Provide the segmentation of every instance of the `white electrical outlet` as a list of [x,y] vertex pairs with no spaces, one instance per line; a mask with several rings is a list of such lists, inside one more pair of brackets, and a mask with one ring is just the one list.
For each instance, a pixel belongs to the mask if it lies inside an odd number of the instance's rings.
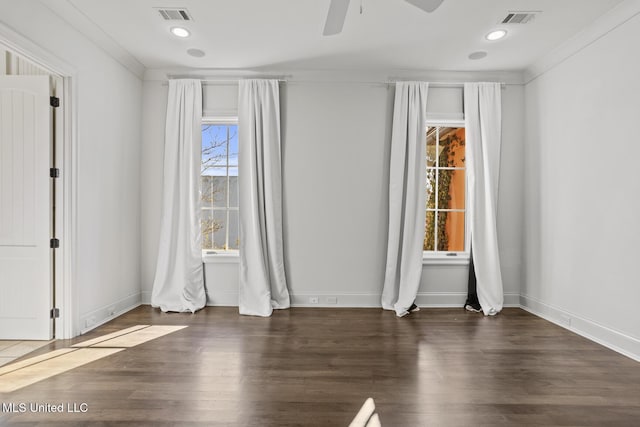
[[319,298],[315,296],[311,297],[309,297],[309,303],[314,304],[318,304],[319,302]]
[[337,297],[333,296],[330,296],[326,298],[326,302],[329,304],[337,304]]

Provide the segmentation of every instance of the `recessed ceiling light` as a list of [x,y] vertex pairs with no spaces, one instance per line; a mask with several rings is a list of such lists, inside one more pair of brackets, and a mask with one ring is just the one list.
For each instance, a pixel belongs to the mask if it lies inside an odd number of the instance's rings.
[[178,37],[184,38],[189,37],[190,33],[188,30],[182,27],[172,27],[170,30],[172,34]]
[[495,41],[501,39],[506,36],[507,32],[506,30],[501,29],[490,32],[485,37],[485,38],[490,41]]
[[483,51],[478,51],[471,53],[468,57],[469,59],[474,60],[478,60],[486,57],[487,56],[487,52]]
[[188,54],[191,56],[199,58],[199,57],[203,57],[205,56],[205,52],[199,49],[193,48],[187,50],[187,54]]

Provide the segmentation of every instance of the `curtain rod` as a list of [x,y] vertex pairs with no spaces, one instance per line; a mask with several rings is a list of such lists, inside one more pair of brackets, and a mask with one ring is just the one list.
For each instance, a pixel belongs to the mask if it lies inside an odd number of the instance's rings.
[[292,77],[288,75],[268,76],[236,76],[238,77],[231,76],[211,77],[204,77],[184,75],[167,75],[168,80],[179,79],[195,79],[199,80],[204,83],[236,83],[241,80],[254,79],[265,79],[276,80],[280,82],[286,82]]
[[[391,79],[386,83],[390,84],[394,84],[398,82],[411,81],[424,81],[428,83],[430,87],[436,87],[445,88],[449,87],[454,88],[460,88],[464,87],[465,82],[452,82],[436,81],[420,80],[398,79]],[[503,88],[506,87],[507,83],[501,82],[494,82],[500,84]]]
[[[316,83],[345,83],[362,84],[393,85],[398,82],[411,81],[423,81],[429,84],[430,87],[443,88],[460,88],[464,87],[464,82],[456,82],[434,81],[415,79],[397,79],[391,78],[384,81],[349,81],[313,80],[292,80],[292,76],[279,76],[269,77],[271,76],[251,77],[235,77],[208,78],[198,79],[204,84],[211,85],[220,84],[222,85],[231,83],[232,84],[238,83],[239,81],[253,78],[277,80],[279,82],[285,82],[293,84]],[[169,80],[184,78],[190,78],[197,79],[197,77],[187,76],[168,76]],[[499,82],[502,88],[506,87],[508,83]],[[168,85],[167,81],[162,85]]]

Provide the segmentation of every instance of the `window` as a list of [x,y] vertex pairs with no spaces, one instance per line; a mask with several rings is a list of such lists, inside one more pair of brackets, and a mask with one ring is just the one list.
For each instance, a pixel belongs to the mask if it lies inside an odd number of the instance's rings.
[[429,126],[427,130],[426,143],[426,164],[427,168],[426,191],[426,220],[423,250],[432,254],[442,253],[451,254],[466,251],[465,235],[466,231],[466,201],[465,130],[463,126]]
[[238,131],[236,122],[228,120],[224,122],[204,119],[202,128],[201,198],[202,202],[202,247],[204,251],[225,250],[237,250],[239,246],[238,173]]

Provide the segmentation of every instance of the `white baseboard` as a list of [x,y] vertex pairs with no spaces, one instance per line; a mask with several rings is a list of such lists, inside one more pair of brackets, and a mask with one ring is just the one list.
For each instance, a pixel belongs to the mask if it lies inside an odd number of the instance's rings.
[[141,297],[141,304],[144,305],[151,305],[151,291],[141,291],[140,295]]
[[80,316],[80,324],[78,325],[79,335],[85,334],[90,331],[143,304],[140,293],[136,293],[111,304],[102,307],[96,310],[84,314]]
[[[328,294],[322,293],[290,294],[292,307],[326,307],[355,308],[380,308],[381,294],[361,293]],[[463,307],[467,293],[445,293],[423,292],[417,294],[416,303],[421,307],[437,307],[450,308]],[[226,291],[224,292],[214,292],[214,295],[208,294],[207,305],[212,306],[238,306],[238,291]],[[519,294],[509,294],[504,295],[504,307],[519,307]],[[146,299],[143,291],[142,303],[150,304],[150,297]],[[317,303],[311,302],[313,298],[317,298]]]
[[535,315],[573,332],[630,358],[640,362],[640,340],[590,320],[542,302],[534,298],[522,295],[520,297],[520,307],[525,310]]

